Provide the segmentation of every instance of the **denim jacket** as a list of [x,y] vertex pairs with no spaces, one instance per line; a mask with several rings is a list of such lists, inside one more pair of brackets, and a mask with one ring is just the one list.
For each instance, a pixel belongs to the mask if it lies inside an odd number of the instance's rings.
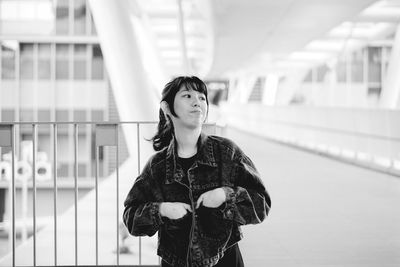
[[[252,161],[244,154],[238,146],[228,139],[216,136],[209,136],[202,133],[199,138],[198,144],[198,152],[195,162],[188,171],[187,176],[189,186],[182,182],[184,176],[182,168],[177,162],[176,141],[172,140],[169,146],[158,152],[150,158],[139,177],[137,178],[126,199],[123,220],[130,233],[135,236],[152,236],[158,231],[158,245],[157,254],[172,266],[180,267],[189,266],[197,267],[204,266],[214,266],[228,248],[240,241],[242,237],[240,225],[260,223],[266,218],[271,206],[271,200]],[[202,206],[195,210],[195,203],[201,194],[219,187],[223,187],[226,194],[226,202],[217,208],[209,208]],[[182,218],[175,220],[160,216],[159,207],[161,202],[182,202],[191,205],[193,212],[189,212]]]

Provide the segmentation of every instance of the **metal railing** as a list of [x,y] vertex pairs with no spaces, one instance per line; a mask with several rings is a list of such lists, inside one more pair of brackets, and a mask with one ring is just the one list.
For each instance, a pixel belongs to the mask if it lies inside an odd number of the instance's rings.
[[233,127],[282,143],[344,161],[349,163],[400,177],[400,126],[398,122],[400,115],[400,110],[394,110],[330,107],[287,106],[275,107],[256,104],[247,104],[245,105],[228,105],[224,106],[225,113],[229,126]]
[[[116,242],[115,265],[120,266],[120,232],[121,216],[120,211],[121,206],[120,201],[120,176],[119,172],[120,158],[120,137],[121,128],[127,125],[136,126],[137,145],[137,169],[139,175],[141,167],[141,126],[155,124],[155,122],[120,122],[116,123],[78,122],[17,122],[13,123],[0,123],[0,149],[6,149],[10,150],[11,156],[11,178],[9,182],[9,189],[11,197],[11,212],[9,220],[11,223],[10,235],[11,249],[11,266],[17,266],[16,258],[17,252],[16,227],[16,157],[17,153],[16,149],[17,145],[17,134],[22,126],[31,128],[32,144],[32,211],[32,240],[33,266],[39,266],[37,260],[37,163],[38,141],[38,127],[45,126],[50,128],[52,137],[50,141],[52,144],[52,178],[53,202],[54,248],[53,252],[54,262],[54,267],[60,264],[57,256],[60,252],[58,247],[59,239],[58,241],[59,222],[57,217],[59,212],[58,193],[58,162],[59,158],[58,149],[58,131],[61,125],[66,125],[73,128],[73,165],[74,217],[74,262],[75,266],[79,266],[78,252],[87,248],[79,246],[78,237],[78,178],[79,142],[79,129],[85,125],[91,127],[94,134],[95,164],[94,186],[95,196],[95,265],[99,267],[99,168],[100,164],[99,157],[99,148],[106,147],[115,147],[115,171],[116,201],[115,206],[116,216],[115,220]],[[139,266],[159,266],[157,265],[142,265],[142,248],[141,239],[139,239]]]

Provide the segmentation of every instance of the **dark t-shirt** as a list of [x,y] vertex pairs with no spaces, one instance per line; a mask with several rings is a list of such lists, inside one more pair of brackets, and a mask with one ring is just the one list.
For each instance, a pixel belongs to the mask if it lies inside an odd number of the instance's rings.
[[182,167],[184,174],[182,181],[184,184],[189,185],[188,181],[187,174],[188,171],[195,161],[197,156],[197,154],[195,154],[195,155],[189,158],[184,158],[178,157],[178,164]]

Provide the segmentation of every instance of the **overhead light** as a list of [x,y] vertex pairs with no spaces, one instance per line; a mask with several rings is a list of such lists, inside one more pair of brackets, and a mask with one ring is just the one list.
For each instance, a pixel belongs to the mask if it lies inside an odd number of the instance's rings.
[[387,18],[396,17],[400,17],[400,5],[398,2],[392,1],[380,1],[376,3],[375,3],[361,12],[360,16],[370,16],[375,17],[373,16],[380,17],[389,17]]
[[161,51],[160,53],[162,57],[167,58],[180,58],[182,56],[182,52],[179,50],[167,50],[165,51]]
[[351,50],[362,45],[364,43],[358,39],[327,39],[325,40],[316,40],[309,43],[305,48],[306,50],[320,52],[339,52],[345,49],[347,50]]
[[338,39],[340,40],[315,40],[310,42],[305,48],[308,50],[326,51],[330,51],[334,52],[335,51],[339,51],[343,48],[344,42],[344,40],[342,40]]
[[287,69],[296,68],[306,68],[310,67],[311,63],[308,61],[290,60],[281,60],[277,62],[276,63],[275,65],[280,68],[289,68]]
[[318,52],[306,51],[303,51],[299,52],[293,52],[289,57],[289,59],[295,60],[306,61],[312,61],[310,62],[316,61],[320,61],[325,60],[331,57],[333,55],[330,53]]
[[152,28],[154,32],[159,33],[177,33],[178,31],[178,26],[175,24],[160,24],[156,25],[152,25],[151,28]]
[[372,38],[388,28],[388,27],[392,27],[392,23],[378,22],[380,23],[366,22],[361,22],[357,23],[353,22],[345,22],[331,30],[328,35],[329,37],[346,38],[355,38],[368,39]]

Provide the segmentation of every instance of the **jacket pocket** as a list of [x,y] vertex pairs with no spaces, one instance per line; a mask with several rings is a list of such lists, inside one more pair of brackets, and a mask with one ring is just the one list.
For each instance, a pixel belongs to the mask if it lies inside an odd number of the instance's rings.
[[199,231],[199,235],[203,238],[212,240],[225,241],[229,238],[231,232],[232,226],[232,220],[227,220],[223,218],[223,214],[221,208],[209,208],[202,206],[197,210],[197,220]]
[[181,238],[186,239],[187,236],[189,236],[190,231],[192,223],[191,218],[192,217],[191,213],[187,213],[186,215],[179,219],[174,220],[166,218],[165,221],[165,230],[167,234],[175,239],[179,239]]

